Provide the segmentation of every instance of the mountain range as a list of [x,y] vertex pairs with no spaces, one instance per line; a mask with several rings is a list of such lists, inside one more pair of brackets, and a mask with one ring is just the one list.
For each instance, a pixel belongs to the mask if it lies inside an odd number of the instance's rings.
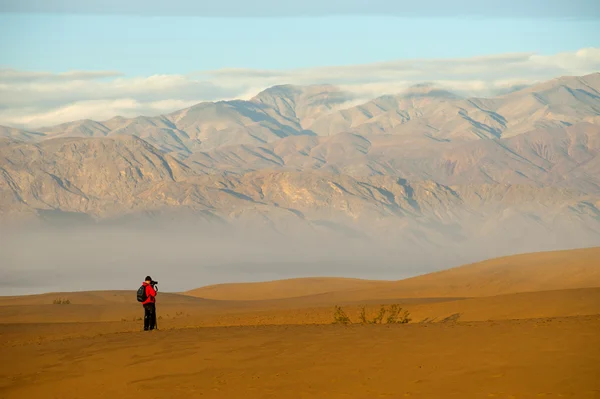
[[247,101],[206,102],[166,115],[128,119],[118,116],[103,122],[84,120],[29,131],[0,126],[0,222],[76,220],[92,223],[121,222],[125,220],[177,218],[215,225],[259,226],[281,233],[335,234],[347,237],[364,237],[408,248],[473,247],[492,244],[497,248],[528,250],[600,244],[600,73],[579,77],[562,77],[493,98],[464,98],[435,86],[419,84],[401,93],[364,101],[332,85],[274,86]]

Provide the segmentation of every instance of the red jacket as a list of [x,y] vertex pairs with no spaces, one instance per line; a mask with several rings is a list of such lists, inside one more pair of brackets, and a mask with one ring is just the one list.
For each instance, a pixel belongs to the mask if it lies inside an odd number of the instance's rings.
[[142,285],[146,287],[146,293],[147,299],[141,304],[144,305],[150,303],[155,303],[156,292],[151,285],[145,282]]

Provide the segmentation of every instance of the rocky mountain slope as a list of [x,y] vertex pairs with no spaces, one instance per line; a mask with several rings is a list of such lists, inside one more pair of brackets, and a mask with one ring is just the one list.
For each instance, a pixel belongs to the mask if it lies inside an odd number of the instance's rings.
[[579,77],[563,77],[491,99],[477,98],[463,99],[449,92],[426,86],[418,86],[398,95],[381,97],[361,105],[324,116],[313,124],[312,128],[318,135],[330,135],[343,131],[350,131],[361,134],[403,134],[414,135],[415,132],[439,140],[471,140],[479,138],[500,138],[511,137],[534,129],[569,126],[581,122],[597,123],[600,109],[600,73]]
[[573,188],[587,192],[600,192],[600,160],[597,155],[600,148],[600,125],[580,123],[572,126],[537,129],[509,138],[475,140],[467,142],[435,141],[427,138],[386,135],[363,136],[350,133],[342,133],[327,137],[288,137],[275,142],[258,145],[244,145],[226,146],[207,152],[197,152],[187,157],[186,162],[191,168],[203,173],[212,173],[223,171],[234,173],[264,169],[319,170],[330,173],[357,176],[394,175],[414,180],[432,180],[445,184],[491,183],[530,184],[537,186],[550,185]]
[[11,128],[0,128],[0,223],[28,220],[78,220],[87,223],[114,223],[144,219],[177,219],[212,225],[250,226],[286,234],[326,234],[384,242],[388,245],[427,249],[495,244],[496,248],[532,250],[598,244],[600,240],[600,74],[561,78],[492,99],[464,99],[443,90],[421,85],[399,95],[386,96],[352,107],[353,96],[332,86],[279,86],[264,91],[251,100],[204,103],[161,117],[115,118],[102,122],[84,120],[29,132]]
[[[40,129],[35,133],[44,137],[88,137],[126,135],[138,135],[164,151],[172,151],[185,155],[198,150],[207,151],[226,145],[267,143],[289,136],[329,136],[341,133],[352,133],[362,135],[407,135],[412,137],[423,136],[439,141],[464,141],[512,137],[532,130],[563,127],[585,122],[596,124],[600,122],[600,73],[579,77],[565,77],[518,90],[495,98],[463,98],[442,89],[425,85],[414,86],[402,93],[386,95],[359,105],[352,106],[357,99],[351,94],[330,85],[300,86],[278,86],[265,90],[249,101],[222,101],[214,103],[202,103],[186,109],[158,117],[141,117],[130,119],[118,117],[102,122],[84,120]],[[6,128],[0,131],[1,136],[7,136]]]
[[309,233],[316,234],[320,232],[353,238],[388,240],[390,244],[425,247],[471,242],[476,239],[506,242],[533,235],[542,242],[547,237],[562,237],[563,242],[593,242],[600,237],[600,196],[566,188],[502,184],[443,185],[433,181],[410,181],[393,176],[352,177],[347,175],[305,171],[301,172],[261,170],[240,175],[198,174],[184,164],[134,136],[113,138],[71,138],[47,140],[40,143],[5,141],[0,147],[0,214],[3,220],[14,220],[26,217],[44,219],[79,215],[83,219],[112,222],[147,216],[188,219],[190,214],[203,223],[248,226],[273,230],[283,234]]

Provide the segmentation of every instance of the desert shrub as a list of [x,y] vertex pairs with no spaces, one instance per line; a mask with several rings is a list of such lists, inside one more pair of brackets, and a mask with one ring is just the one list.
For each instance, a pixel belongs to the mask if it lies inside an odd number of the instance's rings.
[[408,323],[411,319],[409,317],[409,312],[407,311],[402,312],[402,308],[396,304],[391,305],[389,310],[389,314],[386,320],[387,324],[404,324]]
[[[386,308],[385,305],[381,305],[377,314],[373,319],[369,320],[367,317],[367,306],[360,306],[360,312],[358,316],[358,320],[360,324],[383,324],[384,317],[386,324],[405,324],[411,322],[410,314],[407,310],[403,310],[400,305],[394,304]],[[344,310],[341,306],[336,306],[333,316],[333,324],[352,324],[352,322]]]
[[385,315],[386,311],[385,306],[383,305],[381,305],[380,309],[377,315],[371,322],[371,324],[381,324]]
[[399,318],[397,323],[404,324],[408,323],[413,320],[410,318],[410,314],[409,312],[405,310]]
[[393,324],[397,322],[398,316],[401,309],[398,305],[394,304],[392,305],[391,305],[389,310],[389,314],[386,320],[387,325],[388,324]]
[[67,305],[71,303],[69,299],[65,298],[57,298],[53,300],[53,304],[58,305]]
[[334,320],[333,324],[342,324],[346,325],[351,323],[349,318],[342,308],[339,306],[335,306]]
[[[360,307],[359,320],[359,324],[383,324],[385,318],[386,324],[404,324],[408,323],[412,320],[408,311],[404,310],[397,304],[389,305],[389,310],[385,305],[381,305],[377,314],[373,319],[368,320],[366,306]],[[334,319],[333,324],[352,324],[351,320],[340,306],[335,306]],[[387,318],[385,317],[387,313]]]
[[459,319],[461,315],[460,313],[455,313],[441,320],[442,323],[453,322],[457,322]]
[[366,315],[366,307],[362,305],[361,310],[359,317],[359,320],[361,324],[369,324],[369,322]]

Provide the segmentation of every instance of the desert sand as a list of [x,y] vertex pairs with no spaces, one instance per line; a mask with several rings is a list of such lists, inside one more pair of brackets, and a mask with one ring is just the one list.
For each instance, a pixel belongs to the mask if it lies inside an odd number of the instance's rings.
[[[60,293],[15,297],[0,297],[0,385],[0,398],[129,398],[138,394],[150,398],[395,398],[509,398],[554,397],[595,398],[600,396],[600,247],[578,250],[520,255],[487,261],[400,281],[370,281],[329,278],[299,279],[247,284],[227,284],[200,288],[186,293],[161,293],[157,307],[159,331],[140,332],[142,311],[132,291]],[[371,319],[382,304],[398,304],[410,312],[410,324],[362,325],[358,323],[362,305]],[[334,305],[341,305],[354,324],[333,326]],[[54,305],[55,298],[68,298],[70,305]]]

